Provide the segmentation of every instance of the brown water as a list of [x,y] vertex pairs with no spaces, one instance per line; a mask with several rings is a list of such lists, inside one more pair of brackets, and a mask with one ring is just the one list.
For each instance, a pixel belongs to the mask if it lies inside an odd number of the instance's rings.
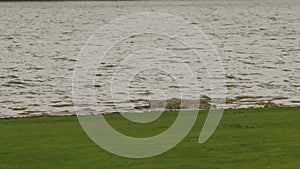
[[[232,99],[225,107],[242,107],[261,106],[267,101],[272,100],[278,104],[289,105],[300,105],[300,1],[228,1],[186,1],[182,2],[176,1],[108,2],[0,2],[0,80],[0,117],[21,116],[48,114],[54,115],[73,114],[72,95],[72,76],[75,63],[80,50],[91,35],[102,26],[122,16],[139,12],[159,12],[172,14],[187,19],[202,29],[216,47],[223,62],[227,79],[227,97]],[[136,77],[137,81],[146,77],[153,80],[137,83],[133,82],[132,90],[139,94],[135,96],[137,105],[149,93],[146,82],[151,83],[158,81],[165,83],[165,89],[176,90],[172,79],[165,76],[159,76],[152,72],[146,72]],[[96,81],[97,97],[99,101],[107,100],[102,112],[109,112],[113,104],[105,97],[108,91],[101,88],[102,83],[106,83],[103,77],[111,75],[110,69],[104,69],[110,67],[118,59],[104,60],[104,68]],[[209,84],[204,71],[199,71],[203,83],[201,95],[209,95]],[[115,58],[123,54],[115,50]],[[137,37],[134,42],[141,42]],[[152,36],[154,40],[159,37]]]

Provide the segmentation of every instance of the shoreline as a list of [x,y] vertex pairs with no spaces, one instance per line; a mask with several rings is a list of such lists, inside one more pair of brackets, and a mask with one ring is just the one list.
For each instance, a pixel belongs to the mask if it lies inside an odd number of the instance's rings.
[[[130,102],[124,102],[124,106],[130,106],[127,104],[132,103],[132,107],[121,112],[127,113],[160,112],[163,110],[167,111],[180,110],[206,110],[210,108],[230,109],[249,108],[274,107],[296,107],[300,106],[300,102],[296,99],[285,102],[289,97],[279,96],[253,96],[243,95],[232,98],[228,98],[222,103],[214,103],[219,101],[217,100],[213,101],[210,97],[204,95],[199,99],[194,100],[186,99],[174,98],[170,98],[163,100],[146,100],[140,99],[134,100],[130,100]],[[76,116],[77,114],[74,110],[72,103],[67,103],[62,103],[52,104],[49,106],[54,108],[47,108],[44,110],[36,110],[37,107],[32,110],[29,109],[25,106],[7,106],[8,110],[4,109],[0,112],[0,119],[7,119],[22,118],[31,117],[29,118],[56,116]],[[97,110],[95,114],[119,114],[120,112],[111,106],[111,102],[104,102],[104,109],[97,112]]]
[[[38,115],[14,116],[4,117],[0,117],[0,120],[20,119],[26,119],[38,118],[42,118],[61,117],[69,117],[78,116],[78,114],[40,114]],[[248,107],[230,108],[223,108],[224,112],[228,110],[246,110],[271,109],[276,109],[295,108],[300,108],[300,106],[280,106],[270,107],[263,106],[259,107]],[[115,112],[113,113],[106,113],[92,114],[95,115],[109,115],[122,114],[126,114],[124,113]],[[155,112],[156,111],[147,111],[149,112],[144,111],[142,112],[125,112],[128,113],[135,113],[139,114]],[[201,113],[201,112],[203,113],[208,111],[211,109],[198,109],[198,112]],[[168,109],[163,112],[177,112],[180,110]],[[183,109],[183,111],[191,111],[191,109]],[[90,114],[86,114],[84,115],[88,115]]]

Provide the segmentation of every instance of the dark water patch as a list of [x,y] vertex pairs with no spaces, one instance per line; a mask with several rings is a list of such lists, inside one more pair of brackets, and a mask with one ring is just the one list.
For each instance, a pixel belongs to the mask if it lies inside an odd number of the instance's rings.
[[56,57],[51,59],[54,59],[52,60],[59,61],[65,61],[70,60],[68,58],[64,57]]
[[115,65],[106,65],[103,67],[110,68],[115,67]]
[[40,106],[40,104],[32,103],[33,104],[28,104],[28,106],[36,107]]
[[18,72],[19,70],[15,67],[9,67],[7,68],[3,68],[3,69],[14,72]]
[[19,77],[15,75],[14,75],[9,75],[4,78],[14,79]]
[[1,38],[4,40],[13,40],[14,38],[9,36],[5,36]]
[[34,110],[27,110],[23,112],[27,113],[31,113],[29,114],[38,113],[46,113],[46,111]]
[[240,61],[243,63],[247,65],[254,65],[255,63],[247,61]]
[[252,99],[265,98],[262,96],[238,96],[234,98],[237,100],[248,99]]
[[21,101],[17,101],[7,100],[3,100],[5,101],[1,101],[0,103],[11,103],[16,104],[21,103]]
[[25,82],[19,81],[10,81],[5,83],[8,83],[6,84],[13,85],[26,85],[26,86],[30,84]]
[[226,84],[226,87],[230,88],[237,87],[239,85],[231,84]]
[[232,75],[226,75],[226,78],[231,79],[238,79],[234,76]]
[[149,100],[143,99],[130,99],[130,100],[126,102],[131,103],[136,103],[145,102],[149,102]]
[[194,50],[203,50],[206,48],[165,48],[168,50],[181,51]]
[[25,115],[26,115],[26,116],[31,114],[28,112],[22,112],[17,114],[22,116]]
[[49,106],[56,107],[70,107],[74,105],[71,103],[62,103],[60,104],[51,105]]
[[288,97],[278,96],[274,97],[271,98],[274,100],[283,100],[288,99]]
[[276,67],[270,66],[262,66],[262,68],[267,69],[276,69]]
[[39,67],[30,67],[25,70],[43,70],[45,68]]
[[9,109],[16,111],[25,110],[28,108],[26,107],[10,107]]
[[98,84],[97,84],[93,85],[97,88],[101,88],[103,86]]
[[179,86],[169,85],[171,86],[167,86],[170,88],[179,88]]
[[32,57],[44,57],[42,55],[34,54],[32,54]]
[[250,75],[254,76],[259,75],[264,75],[261,73],[240,73],[240,75],[245,76],[249,76]]
[[76,59],[68,59],[68,61],[75,62],[78,60]]
[[10,87],[14,85],[6,84],[1,84],[1,86],[6,87]]
[[63,100],[51,100],[50,103],[58,103],[62,101]]

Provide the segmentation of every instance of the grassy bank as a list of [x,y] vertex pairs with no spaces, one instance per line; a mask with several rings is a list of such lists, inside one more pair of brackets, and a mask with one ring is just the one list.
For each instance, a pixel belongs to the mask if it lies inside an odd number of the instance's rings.
[[[187,137],[178,145],[173,149],[161,155],[155,157],[144,159],[131,159],[119,157],[111,154],[105,151],[93,143],[86,135],[81,128],[76,117],[50,117],[38,118],[4,119],[0,120],[0,169],[58,169],[62,168],[79,169],[122,169],[127,168],[133,169],[137,168],[146,169],[168,168],[173,169],[230,168],[230,169],[253,168],[276,168],[280,169],[284,168],[295,169],[300,167],[300,107],[284,107],[280,108],[269,108],[247,109],[226,110],[219,126],[214,134],[206,143],[202,144],[197,143],[200,131],[203,125],[207,112],[201,110],[195,125]],[[131,123],[116,114],[112,115],[106,115],[107,120],[117,129],[124,134],[137,137],[147,137],[161,132],[167,129],[176,117],[176,112],[169,112],[164,114],[161,118],[150,124],[137,124]]]

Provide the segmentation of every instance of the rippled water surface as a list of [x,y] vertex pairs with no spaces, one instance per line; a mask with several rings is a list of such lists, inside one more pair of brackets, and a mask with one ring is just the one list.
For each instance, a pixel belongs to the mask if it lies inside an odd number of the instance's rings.
[[[227,81],[227,107],[245,107],[261,105],[270,100],[282,105],[300,105],[300,1],[226,1],[170,1],[100,2],[0,2],[0,86],[0,117],[21,116],[47,114],[56,115],[73,114],[72,87],[72,78],[74,67],[80,50],[91,35],[102,26],[122,16],[139,12],[159,12],[172,14],[188,20],[194,25],[198,26],[208,37],[216,47],[224,65]],[[138,46],[163,47],[178,51],[183,58],[187,54],[184,48],[174,48],[175,42],[169,43],[170,41],[156,35],[146,35],[142,37],[134,37],[125,40],[116,46],[100,64],[96,80],[96,95],[103,108],[103,112],[112,111],[113,104],[107,95],[110,91],[102,87],[106,85],[113,73],[113,68],[119,64],[123,56],[130,54],[127,49],[133,49]],[[173,93],[178,89],[171,76],[154,71],[144,71],[133,78],[130,89],[133,94],[133,102],[138,104],[140,100],[147,98],[152,91],[147,84],[157,83],[157,87]],[[210,96],[209,83],[205,70],[199,62],[200,67],[197,76],[201,82],[200,89],[201,95]]]

